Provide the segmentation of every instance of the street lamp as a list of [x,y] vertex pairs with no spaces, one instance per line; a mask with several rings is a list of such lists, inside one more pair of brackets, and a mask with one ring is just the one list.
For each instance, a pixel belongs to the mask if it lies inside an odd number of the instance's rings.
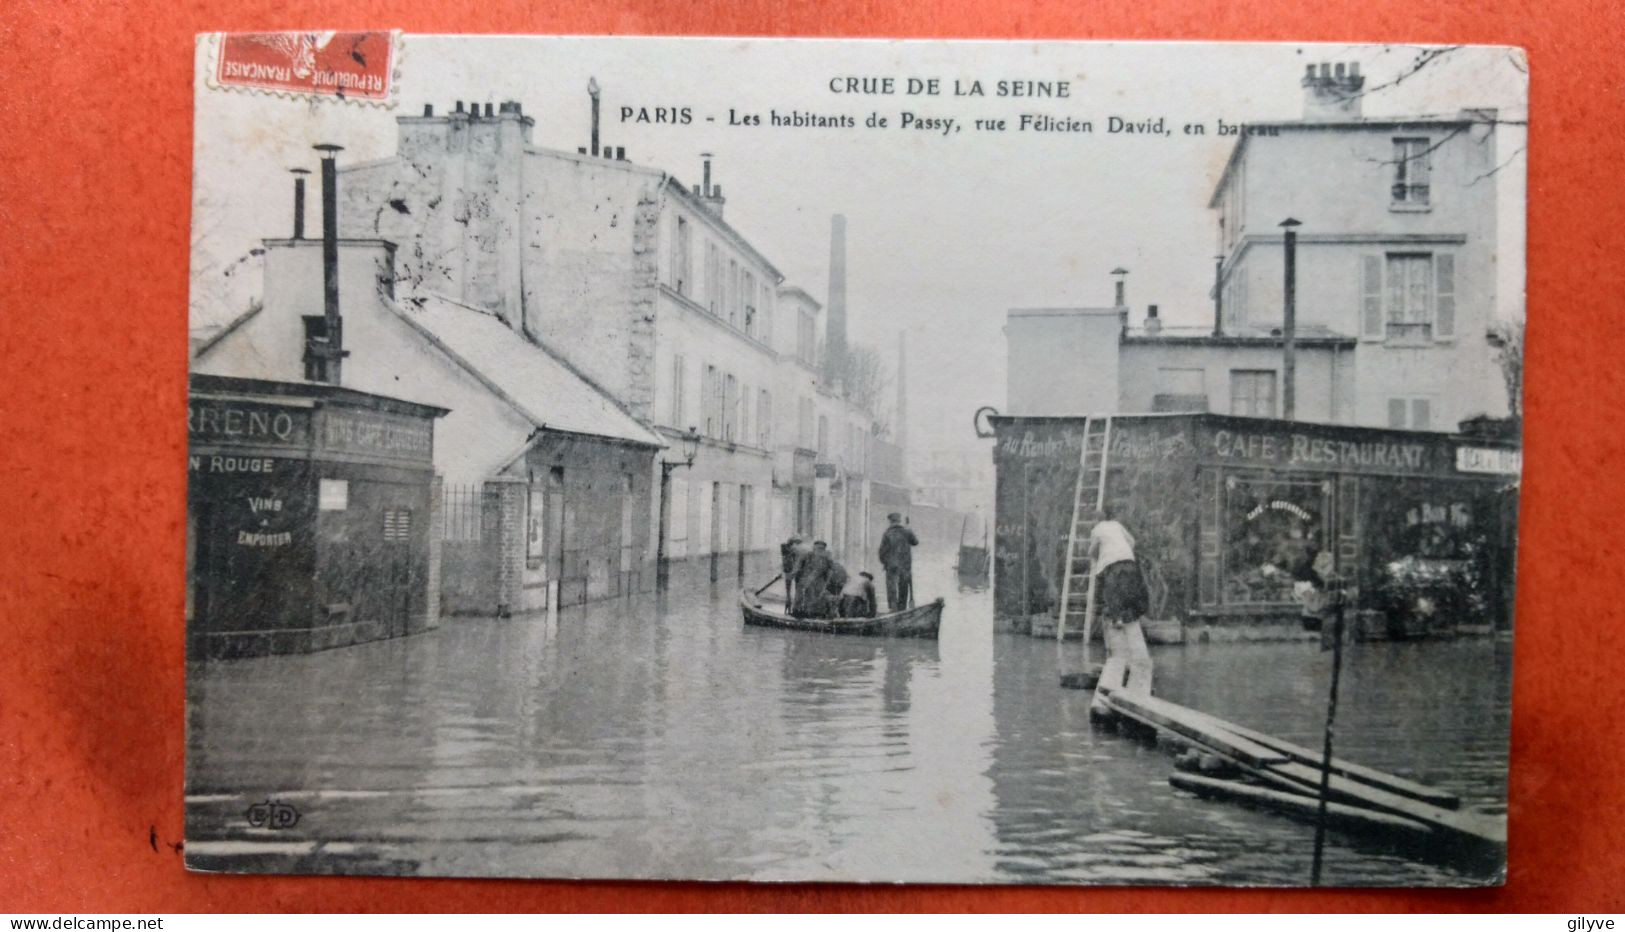
[[660,462],[661,469],[657,543],[656,591],[666,591],[669,581],[669,570],[666,557],[666,546],[669,530],[669,490],[671,473],[677,468],[690,468],[695,460],[702,437],[693,425],[681,436],[683,456],[681,460],[668,460],[663,458]]
[[1302,222],[1289,217],[1279,224],[1283,229],[1284,263],[1283,364],[1282,418],[1289,421],[1295,420],[1295,261],[1297,228]]

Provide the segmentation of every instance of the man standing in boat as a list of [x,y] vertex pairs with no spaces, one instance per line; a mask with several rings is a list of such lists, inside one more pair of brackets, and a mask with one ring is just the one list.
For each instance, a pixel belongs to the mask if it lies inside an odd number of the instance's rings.
[[883,534],[879,550],[879,558],[885,573],[889,608],[893,612],[908,608],[912,599],[912,548],[920,543],[913,531],[905,525],[901,514],[894,512],[888,515],[889,526]]
[[1134,551],[1135,539],[1125,526],[1116,520],[1112,506],[1103,506],[1098,521],[1090,532],[1089,555],[1096,600],[1103,621],[1103,637],[1107,653],[1107,661],[1100,682],[1126,691],[1150,695],[1152,663],[1139,620],[1149,612],[1149,595]]

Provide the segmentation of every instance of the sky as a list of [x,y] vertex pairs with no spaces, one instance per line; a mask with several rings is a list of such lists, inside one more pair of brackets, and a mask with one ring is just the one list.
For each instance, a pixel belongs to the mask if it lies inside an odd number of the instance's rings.
[[[1366,117],[1453,114],[1465,107],[1495,107],[1501,118],[1497,183],[1501,212],[1500,315],[1522,313],[1525,176],[1522,121],[1527,119],[1527,75],[1522,53],[1504,48],[1457,48],[1412,74],[1420,47],[1315,45],[433,37],[402,37],[397,107],[309,101],[209,86],[210,42],[199,42],[196,108],[192,327],[204,327],[233,318],[259,290],[260,264],[248,253],[266,236],[287,236],[291,227],[291,166],[317,167],[311,144],[341,143],[341,165],[394,154],[396,116],[448,111],[457,100],[518,101],[535,121],[533,144],[572,152],[590,139],[589,78],[602,87],[604,144],[625,147],[629,160],[699,182],[702,151],[713,154],[713,182],[724,187],[726,219],[795,283],[822,301],[827,293],[830,215],[847,216],[849,335],[895,362],[900,338],[907,341],[908,436],[915,449],[975,449],[970,417],[980,405],[1002,405],[1005,383],[1004,317],[1010,307],[1110,305],[1112,268],[1128,268],[1128,300],[1137,317],[1154,302],[1169,325],[1206,324],[1217,233],[1208,200],[1236,137],[1219,137],[1215,124],[1301,118],[1303,68],[1310,62],[1358,62],[1367,79]],[[1024,113],[1092,121],[1094,133],[981,132],[974,120],[1015,120]],[[773,127],[772,111],[853,116],[856,129]],[[998,81],[1067,83],[1069,96],[1027,99],[996,96]],[[690,108],[688,125],[621,120],[622,109]],[[894,80],[893,94],[836,94],[829,85],[885,76]],[[1106,132],[1111,116],[1134,124],[1161,117],[1170,135]],[[904,111],[929,119],[953,118],[961,128],[947,133],[899,127]],[[939,95],[906,94],[908,78],[939,80]],[[955,80],[964,91],[978,80],[985,95],[954,95]],[[888,119],[886,128],[866,128],[870,113]],[[729,125],[754,113],[764,125]],[[1207,133],[1187,136],[1183,127],[1198,122]]]

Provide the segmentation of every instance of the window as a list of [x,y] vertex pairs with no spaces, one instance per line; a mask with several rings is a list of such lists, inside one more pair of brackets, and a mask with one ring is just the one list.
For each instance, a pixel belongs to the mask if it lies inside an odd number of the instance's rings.
[[1453,339],[1455,327],[1454,256],[1449,253],[1391,253],[1380,256],[1369,255],[1362,258],[1362,337],[1366,339],[1416,343]]
[[761,284],[760,297],[758,307],[759,323],[758,328],[760,337],[764,342],[771,343],[773,334],[773,292],[765,281]]
[[702,400],[703,433],[707,436],[716,438],[721,436],[720,397],[721,390],[719,373],[715,366],[708,365],[703,369],[701,390]]
[[1276,374],[1274,370],[1231,370],[1231,413],[1238,416],[1276,417]]
[[756,337],[756,322],[757,314],[756,299],[757,289],[755,275],[747,270],[743,274],[743,283],[742,294],[744,303],[743,314],[743,327],[746,334],[752,337]]
[[798,324],[796,355],[799,361],[810,366],[816,366],[816,329],[813,314],[803,310],[799,315]]
[[739,327],[739,261],[728,260],[728,276],[722,284],[727,298],[722,302],[728,307],[728,323]]
[[714,316],[720,312],[722,297],[721,264],[719,252],[714,242],[706,242],[706,273],[707,307]]
[[322,315],[307,315],[302,318],[304,331],[305,347],[303,359],[305,380],[315,382],[331,382],[328,351],[330,343],[326,317]]
[[676,234],[674,240],[673,267],[672,275],[674,288],[679,294],[687,296],[692,292],[692,273],[691,232],[687,220],[678,216],[676,223]]
[[1393,428],[1417,430],[1431,430],[1431,404],[1429,398],[1410,396],[1390,398],[1388,404],[1388,426]]
[[770,391],[763,389],[759,391],[757,418],[757,427],[760,447],[771,447],[772,439],[772,404]]
[[1427,138],[1395,138],[1394,143],[1395,179],[1392,189],[1392,201],[1393,205],[1424,206],[1429,205],[1430,189],[1430,144]]
[[739,388],[736,379],[733,375],[726,375],[723,380],[722,411],[722,439],[732,443],[738,435],[738,430]]
[[683,429],[685,416],[685,388],[686,360],[682,354],[675,354],[673,362],[671,393],[671,410],[670,425],[678,429]]

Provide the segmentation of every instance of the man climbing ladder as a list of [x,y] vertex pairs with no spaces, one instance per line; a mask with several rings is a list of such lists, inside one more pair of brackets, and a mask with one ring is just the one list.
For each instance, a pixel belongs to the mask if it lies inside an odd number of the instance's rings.
[[1152,664],[1140,620],[1149,612],[1149,597],[1143,574],[1134,553],[1134,537],[1116,518],[1110,505],[1098,510],[1099,519],[1090,531],[1089,554],[1091,584],[1103,623],[1102,628],[1107,657],[1100,679],[1101,685],[1133,694],[1151,695]]

